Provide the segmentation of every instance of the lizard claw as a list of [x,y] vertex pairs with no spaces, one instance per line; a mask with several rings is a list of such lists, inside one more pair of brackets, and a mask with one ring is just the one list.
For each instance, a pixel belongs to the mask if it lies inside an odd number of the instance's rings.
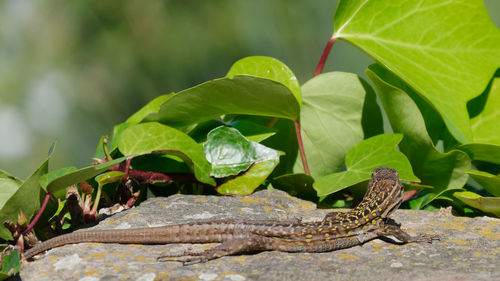
[[439,241],[440,240],[440,236],[436,235],[420,234],[414,238],[414,242],[424,242],[431,243],[435,240]]

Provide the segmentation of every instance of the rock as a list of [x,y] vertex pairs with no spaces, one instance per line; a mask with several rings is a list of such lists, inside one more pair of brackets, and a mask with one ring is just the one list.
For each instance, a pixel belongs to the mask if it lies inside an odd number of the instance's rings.
[[[134,245],[87,243],[68,245],[50,250],[38,260],[29,263],[22,271],[20,277],[25,280],[186,280],[402,280],[500,280],[500,220],[486,217],[474,218],[454,217],[447,213],[406,210],[398,210],[394,218],[410,234],[426,233],[440,235],[441,240],[431,243],[396,245],[377,239],[363,245],[326,253],[298,253],[268,252],[224,257],[206,263],[184,266],[177,262],[157,262],[156,258],[168,251],[180,251],[186,247],[208,247],[200,244]],[[329,210],[318,210],[315,204],[292,197],[283,192],[275,190],[265,190],[246,197],[235,197],[176,195],[166,198],[155,198],[147,200],[139,206],[109,217],[93,228],[102,229],[148,227],[210,219],[255,219],[292,220],[299,218],[306,220],[321,220]]]

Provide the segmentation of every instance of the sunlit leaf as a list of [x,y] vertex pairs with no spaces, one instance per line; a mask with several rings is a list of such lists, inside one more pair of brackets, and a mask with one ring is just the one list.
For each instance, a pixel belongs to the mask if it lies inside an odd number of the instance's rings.
[[294,73],[283,63],[275,58],[262,56],[251,56],[239,60],[233,64],[226,77],[233,77],[237,75],[250,75],[273,80],[287,86],[294,95],[300,106],[302,102],[300,85]]
[[455,1],[441,0],[405,0],[395,4],[391,1],[365,0],[340,0],[334,18],[335,38],[346,40],[360,48],[393,72],[411,86],[437,109],[453,136],[462,143],[472,141],[473,139],[466,107],[468,101],[481,93],[494,73],[500,65],[500,30],[491,22],[482,0]]
[[246,172],[241,175],[234,177],[236,178],[231,179],[217,187],[217,191],[221,194],[225,194],[246,195],[250,194],[258,187],[263,183],[276,166],[280,160],[275,159],[271,159],[256,163],[249,168]]
[[399,178],[402,180],[419,182],[420,180],[413,174],[411,166],[405,155],[395,149],[398,144],[402,140],[403,136],[399,134],[385,134],[369,138],[354,146],[347,154],[345,163],[347,170],[325,176],[316,180],[313,185],[319,196],[324,196],[370,179],[371,174],[374,169],[383,166],[396,169],[399,174]]
[[279,152],[269,148],[256,142],[251,141],[246,138],[236,129],[229,127],[221,126],[211,131],[207,136],[207,140],[203,145],[204,152],[208,161],[211,163],[211,176],[220,178],[232,175],[236,175],[241,172],[248,169],[253,163],[269,160],[278,160],[279,156]]
[[120,136],[118,143],[118,147],[121,153],[125,155],[140,155],[155,152],[165,154],[174,155],[182,159],[192,170],[196,178],[201,182],[215,186],[215,182],[210,176],[210,164],[206,159],[203,150],[202,145],[197,143],[186,134],[178,130],[165,125],[154,122],[148,122],[134,125],[126,129]]
[[[350,148],[363,140],[362,114],[366,91],[359,77],[355,74],[339,72],[332,72],[319,75],[306,82],[302,87],[303,101],[301,113],[301,132],[309,168],[313,177],[320,177],[336,171],[343,165],[345,157]],[[298,173],[303,172],[302,162],[298,159],[295,163],[294,171]]]
[[500,197],[500,175],[495,175],[482,171],[472,170],[468,169],[464,169],[469,175],[487,191],[494,196],[499,197]]
[[[379,65],[370,65],[366,72],[367,76],[370,78],[379,95],[394,132],[404,134],[404,137],[399,146],[401,151],[407,156],[412,165],[413,170],[417,176],[421,179],[423,184],[434,186],[435,188],[428,197],[431,201],[446,189],[452,189],[461,188],[466,182],[468,177],[462,168],[470,168],[471,165],[469,157],[463,152],[459,150],[453,150],[447,153],[440,153],[434,146],[433,142],[428,133],[424,119],[419,108],[410,96],[416,96],[408,86],[393,74]],[[422,202],[424,206],[431,202],[426,200]]]
[[483,212],[492,214],[496,216],[496,217],[500,217],[500,197],[483,197],[475,193],[468,191],[464,191],[462,192],[457,192],[453,193],[453,197],[454,196],[466,204],[470,206]]
[[300,106],[296,98],[290,90],[282,84],[272,80],[251,76],[242,75],[231,78],[228,77],[212,80],[174,94],[165,101],[161,106],[159,113],[155,114],[151,114],[145,119],[148,121],[157,121],[170,126],[179,127],[201,122],[208,120],[227,114],[243,114],[250,115],[267,116],[291,119],[295,119],[299,116]]
[[74,167],[68,167],[53,171],[49,173],[42,178],[40,182],[45,189],[49,192],[53,193],[59,190],[92,178],[97,175],[122,162],[127,158],[122,156],[121,158],[115,159],[111,161],[78,169]]

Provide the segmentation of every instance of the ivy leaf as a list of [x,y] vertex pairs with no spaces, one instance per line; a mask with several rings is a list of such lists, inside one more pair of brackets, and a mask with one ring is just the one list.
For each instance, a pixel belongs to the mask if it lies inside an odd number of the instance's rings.
[[127,177],[127,174],[123,172],[119,171],[110,171],[99,175],[95,177],[95,181],[101,186],[106,184],[111,183],[118,181]]
[[483,171],[479,171],[467,169],[464,169],[465,173],[466,172],[478,183],[487,191],[494,196],[499,197],[500,197],[500,175],[494,175]]
[[498,124],[500,124],[500,111],[497,109],[500,108],[500,77],[498,77],[493,79],[492,83],[487,94],[487,99],[482,110],[478,115],[474,116],[471,120],[473,135],[473,142],[458,146],[457,148],[469,154],[472,159],[498,164],[500,164],[500,130],[498,130]]
[[0,178],[0,210],[8,200],[17,190],[21,184],[20,185],[17,181],[7,178]]
[[473,192],[467,191],[460,192],[456,192],[452,195],[457,198],[469,206],[473,207],[473,208],[481,210],[482,212],[492,214],[497,217],[500,217],[500,197],[483,197]]
[[248,139],[255,142],[260,142],[267,139],[272,136],[276,134],[278,130],[274,128],[266,127],[247,120],[237,120],[228,124],[236,129],[244,136]]
[[[441,193],[447,189],[461,188],[466,182],[468,178],[467,174],[462,170],[465,168],[470,168],[471,164],[467,154],[459,150],[453,150],[447,153],[441,153],[435,148],[432,140],[428,134],[424,120],[419,108],[410,96],[416,96],[408,86],[396,76],[379,65],[375,64],[369,67],[366,71],[367,76],[370,78],[379,95],[394,132],[404,134],[404,140],[399,144],[400,149],[408,158],[412,164],[413,170],[417,176],[421,179],[423,184],[435,186],[435,188],[428,197],[431,201]],[[422,202],[422,207],[431,202],[426,200]]]
[[[243,171],[248,169],[252,164],[269,160],[278,160],[280,153],[277,151],[255,142],[246,139],[237,129],[221,126],[210,131],[207,137],[207,141],[203,145],[203,149],[207,159],[211,164],[211,176],[220,178],[238,174]],[[271,164],[262,164],[257,166],[269,167]],[[278,161],[275,162],[277,166]]]
[[[314,178],[326,175],[339,169],[343,165],[345,156],[350,148],[363,140],[362,114],[366,91],[360,77],[354,74],[339,72],[332,72],[319,75],[306,82],[302,87],[303,97],[303,104],[301,112],[301,129],[304,147],[311,174]],[[298,159],[295,163],[294,172],[303,172],[302,162]]]
[[397,5],[389,1],[363,0],[340,0],[334,18],[335,32],[333,38],[343,39],[360,48],[405,81],[437,109],[453,136],[461,143],[471,142],[473,139],[466,107],[468,101],[481,93],[494,73],[500,65],[500,31],[490,19],[482,0],[457,1],[439,0],[424,1],[416,0],[407,0]]
[[0,280],[3,280],[18,273],[21,269],[20,251],[18,250],[14,250],[8,254],[4,255],[2,255],[0,260],[2,264],[0,272]]
[[403,136],[399,134],[383,134],[365,140],[352,148],[348,153],[346,157],[345,163],[347,170],[322,177],[315,181],[313,185],[320,197],[325,196],[353,185],[369,180],[373,169],[381,166],[385,166],[398,170],[400,180],[420,182],[420,180],[413,174],[411,166],[405,155],[395,149],[398,144],[402,140]]
[[50,148],[48,157],[41,165],[27,180],[22,183],[16,191],[5,203],[0,209],[0,239],[7,240],[12,240],[13,238],[9,230],[4,226],[4,222],[9,221],[16,223],[18,219],[18,215],[21,210],[27,218],[31,218],[35,211],[40,208],[40,192],[43,190],[39,183],[42,176],[48,172],[48,163],[54,149],[55,145],[54,143]]
[[128,157],[121,157],[108,162],[103,163],[95,165],[88,166],[84,168],[78,169],[74,167],[67,167],[53,171],[52,171],[41,177],[40,182],[41,186],[49,192],[54,193],[59,190],[92,178],[93,177],[124,161]]
[[300,85],[294,73],[283,63],[275,58],[262,56],[252,56],[241,59],[234,63],[226,76],[231,78],[237,75],[250,75],[258,77],[270,79],[285,85],[294,95],[300,106],[302,102]]
[[161,106],[167,99],[171,97],[172,94],[168,94],[166,95],[162,95],[155,98],[149,102],[144,106],[127,119],[125,123],[132,125],[137,124],[143,121],[143,119],[147,117],[149,114],[154,113],[159,111]]
[[0,179],[9,179],[14,181],[20,185],[24,182],[20,179],[3,170],[0,169]]
[[253,164],[246,172],[241,175],[234,177],[236,178],[231,179],[217,187],[217,192],[222,194],[246,195],[250,194],[258,187],[263,183],[277,165],[279,163],[279,159],[270,159]]
[[205,158],[201,144],[196,143],[194,140],[184,133],[178,130],[162,124],[154,122],[148,122],[134,125],[126,129],[120,136],[118,140],[118,148],[123,155],[138,155],[152,153],[159,153],[177,156],[183,160],[192,170],[196,178],[201,182],[211,185],[215,185],[215,181],[210,176],[210,165]]
[[228,77],[212,80],[174,94],[163,103],[159,112],[148,115],[145,121],[157,121],[170,126],[179,127],[193,124],[212,119],[225,114],[241,114],[276,117],[290,119],[295,119],[299,116],[300,108],[300,104],[294,95],[287,87],[280,83],[272,80],[258,77],[241,75],[230,78]]

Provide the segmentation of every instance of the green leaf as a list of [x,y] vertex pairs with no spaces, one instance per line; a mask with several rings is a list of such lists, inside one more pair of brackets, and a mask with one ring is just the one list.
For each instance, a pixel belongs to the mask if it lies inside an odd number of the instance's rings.
[[113,131],[113,135],[111,145],[111,152],[117,148],[117,141],[120,137],[121,133],[130,126],[141,123],[148,115],[158,113],[162,104],[169,98],[173,95],[171,93],[166,95],[162,95],[155,98],[148,103],[131,116],[124,122],[120,124],[114,126]]
[[18,219],[18,215],[21,209],[27,218],[31,218],[35,211],[39,209],[40,205],[40,192],[42,189],[39,182],[41,177],[48,172],[48,162],[51,155],[50,153],[48,157],[41,165],[17,190],[7,201],[0,210],[0,239],[7,240],[12,240],[13,238],[9,230],[4,227],[4,222],[9,221],[16,223]]
[[335,38],[343,39],[360,48],[405,81],[437,109],[453,136],[462,143],[469,142],[473,139],[466,107],[468,101],[481,93],[500,64],[500,32],[490,19],[482,1],[478,0],[459,1],[437,0],[422,1],[418,0],[407,0],[397,5],[390,1],[360,0],[340,0],[334,18]]
[[275,58],[262,56],[252,56],[241,59],[234,63],[226,76],[231,78],[237,75],[251,75],[276,81],[286,86],[294,95],[300,106],[302,102],[300,85],[294,73],[283,63]]
[[211,185],[215,185],[215,181],[210,176],[210,164],[205,158],[201,144],[196,143],[194,140],[184,133],[176,129],[154,122],[148,122],[134,125],[126,129],[121,135],[118,141],[118,147],[121,153],[125,155],[144,154],[152,153],[153,152],[174,155],[182,159],[192,170],[196,178],[201,182]]
[[[471,164],[467,154],[459,150],[453,150],[447,153],[440,153],[435,147],[427,131],[424,119],[419,108],[410,96],[416,96],[408,86],[396,76],[379,65],[375,64],[370,66],[366,71],[367,76],[370,78],[379,95],[394,132],[404,134],[403,141],[399,144],[400,149],[408,158],[416,175],[421,179],[423,184],[434,186],[436,190],[433,190],[434,196],[428,195],[430,200],[434,199],[442,192],[447,189],[461,188],[466,182],[468,177],[462,168],[470,168]],[[424,205],[431,201],[424,201]]]
[[272,80],[250,76],[236,76],[232,78],[222,78],[203,83],[196,86],[174,94],[162,104],[160,111],[156,114],[151,114],[145,119],[148,121],[157,121],[170,126],[180,127],[212,119],[225,114],[243,114],[250,115],[267,116],[291,119],[295,119],[299,116],[300,106],[297,100],[293,94],[287,87],[282,84]]
[[19,184],[19,185],[23,183],[24,182],[20,179],[3,170],[0,169],[0,179],[9,179],[13,180]]
[[[354,74],[339,72],[332,72],[319,75],[306,82],[302,87],[303,101],[300,120],[301,124],[301,132],[307,159],[311,174],[315,178],[329,174],[339,169],[343,165],[345,156],[350,148],[363,140],[362,114],[366,91],[360,77]],[[303,172],[302,162],[298,159],[295,163],[294,172]]]
[[497,217],[500,217],[500,197],[483,197],[475,193],[468,191],[464,191],[462,192],[457,192],[453,193],[453,197],[454,196],[466,204],[472,207],[480,210],[486,213],[492,214]]
[[466,144],[458,146],[456,148],[465,152],[474,160],[483,161],[491,163],[500,164],[500,146],[496,145],[483,144],[473,143],[469,143],[471,144]]
[[285,154],[280,157],[280,162],[273,172],[274,176],[279,175],[285,174],[293,172],[294,165],[298,154],[298,146],[294,122],[292,120],[284,119],[278,119],[272,128],[279,130],[276,134],[267,139],[261,142],[264,146],[270,147],[276,150],[281,151]]
[[497,109],[500,108],[500,78],[494,78],[487,94],[487,99],[482,110],[478,115],[474,116],[471,120],[473,135],[473,142],[459,146],[457,148],[469,154],[472,159],[498,164],[500,164],[500,130],[498,130],[498,124],[500,124],[500,111]]
[[318,197],[315,190],[313,188],[314,179],[310,176],[302,173],[296,174],[287,174],[279,176],[275,178],[271,181],[273,188],[279,189],[284,191],[293,196],[303,199],[313,201],[317,201]]
[[118,181],[122,179],[127,177],[127,174],[123,172],[119,171],[110,171],[99,175],[95,177],[95,181],[100,185],[102,185]]
[[2,262],[2,266],[0,272],[0,280],[3,280],[10,276],[12,276],[19,272],[21,270],[20,251],[18,250],[14,250],[8,254],[1,256],[2,257],[1,262]]
[[[226,177],[232,175],[236,175],[243,171],[248,169],[253,163],[269,160],[279,160],[279,152],[256,142],[250,141],[246,138],[236,129],[223,126],[221,126],[212,130],[207,136],[207,140],[203,145],[203,149],[207,159],[211,164],[211,176],[219,178]],[[263,163],[261,166],[265,166]]]
[[500,175],[495,175],[482,171],[472,170],[468,169],[464,169],[469,175],[487,191],[491,194],[496,197],[500,197]]
[[14,180],[9,178],[0,178],[0,210],[8,200],[17,190],[21,184]]
[[481,113],[471,119],[472,130],[474,143],[489,144],[498,146],[500,149],[500,131],[498,127],[500,123],[500,110],[498,110],[500,107],[500,78],[495,78],[492,82],[488,96],[487,100]]
[[47,190],[47,192],[54,193],[59,190],[67,187],[87,180],[107,170],[113,166],[118,164],[125,160],[128,157],[121,157],[108,162],[103,163],[82,168],[77,170],[75,167],[68,167],[53,171],[49,173],[41,178],[40,182],[43,188]]
[[237,120],[228,124],[236,129],[244,136],[248,139],[255,142],[260,142],[276,134],[277,129],[272,128],[260,125],[250,121],[246,120]]
[[277,159],[272,159],[256,163],[249,168],[245,173],[232,179],[231,179],[217,187],[217,192],[221,194],[248,195],[252,193],[255,189],[261,185],[271,173],[278,163],[280,161]]
[[154,113],[159,111],[161,106],[172,94],[168,94],[166,95],[162,95],[155,98],[148,103],[131,116],[127,119],[125,123],[131,125],[140,123],[145,118],[149,115],[149,114]]
[[313,186],[316,190],[319,196],[324,196],[361,182],[369,180],[373,169],[381,166],[385,166],[396,169],[399,174],[399,178],[402,180],[419,182],[420,181],[413,173],[409,162],[405,155],[395,149],[398,144],[402,140],[403,136],[399,134],[385,134],[369,138],[354,146],[347,154],[345,163],[347,170],[342,172],[331,174],[316,180]]

